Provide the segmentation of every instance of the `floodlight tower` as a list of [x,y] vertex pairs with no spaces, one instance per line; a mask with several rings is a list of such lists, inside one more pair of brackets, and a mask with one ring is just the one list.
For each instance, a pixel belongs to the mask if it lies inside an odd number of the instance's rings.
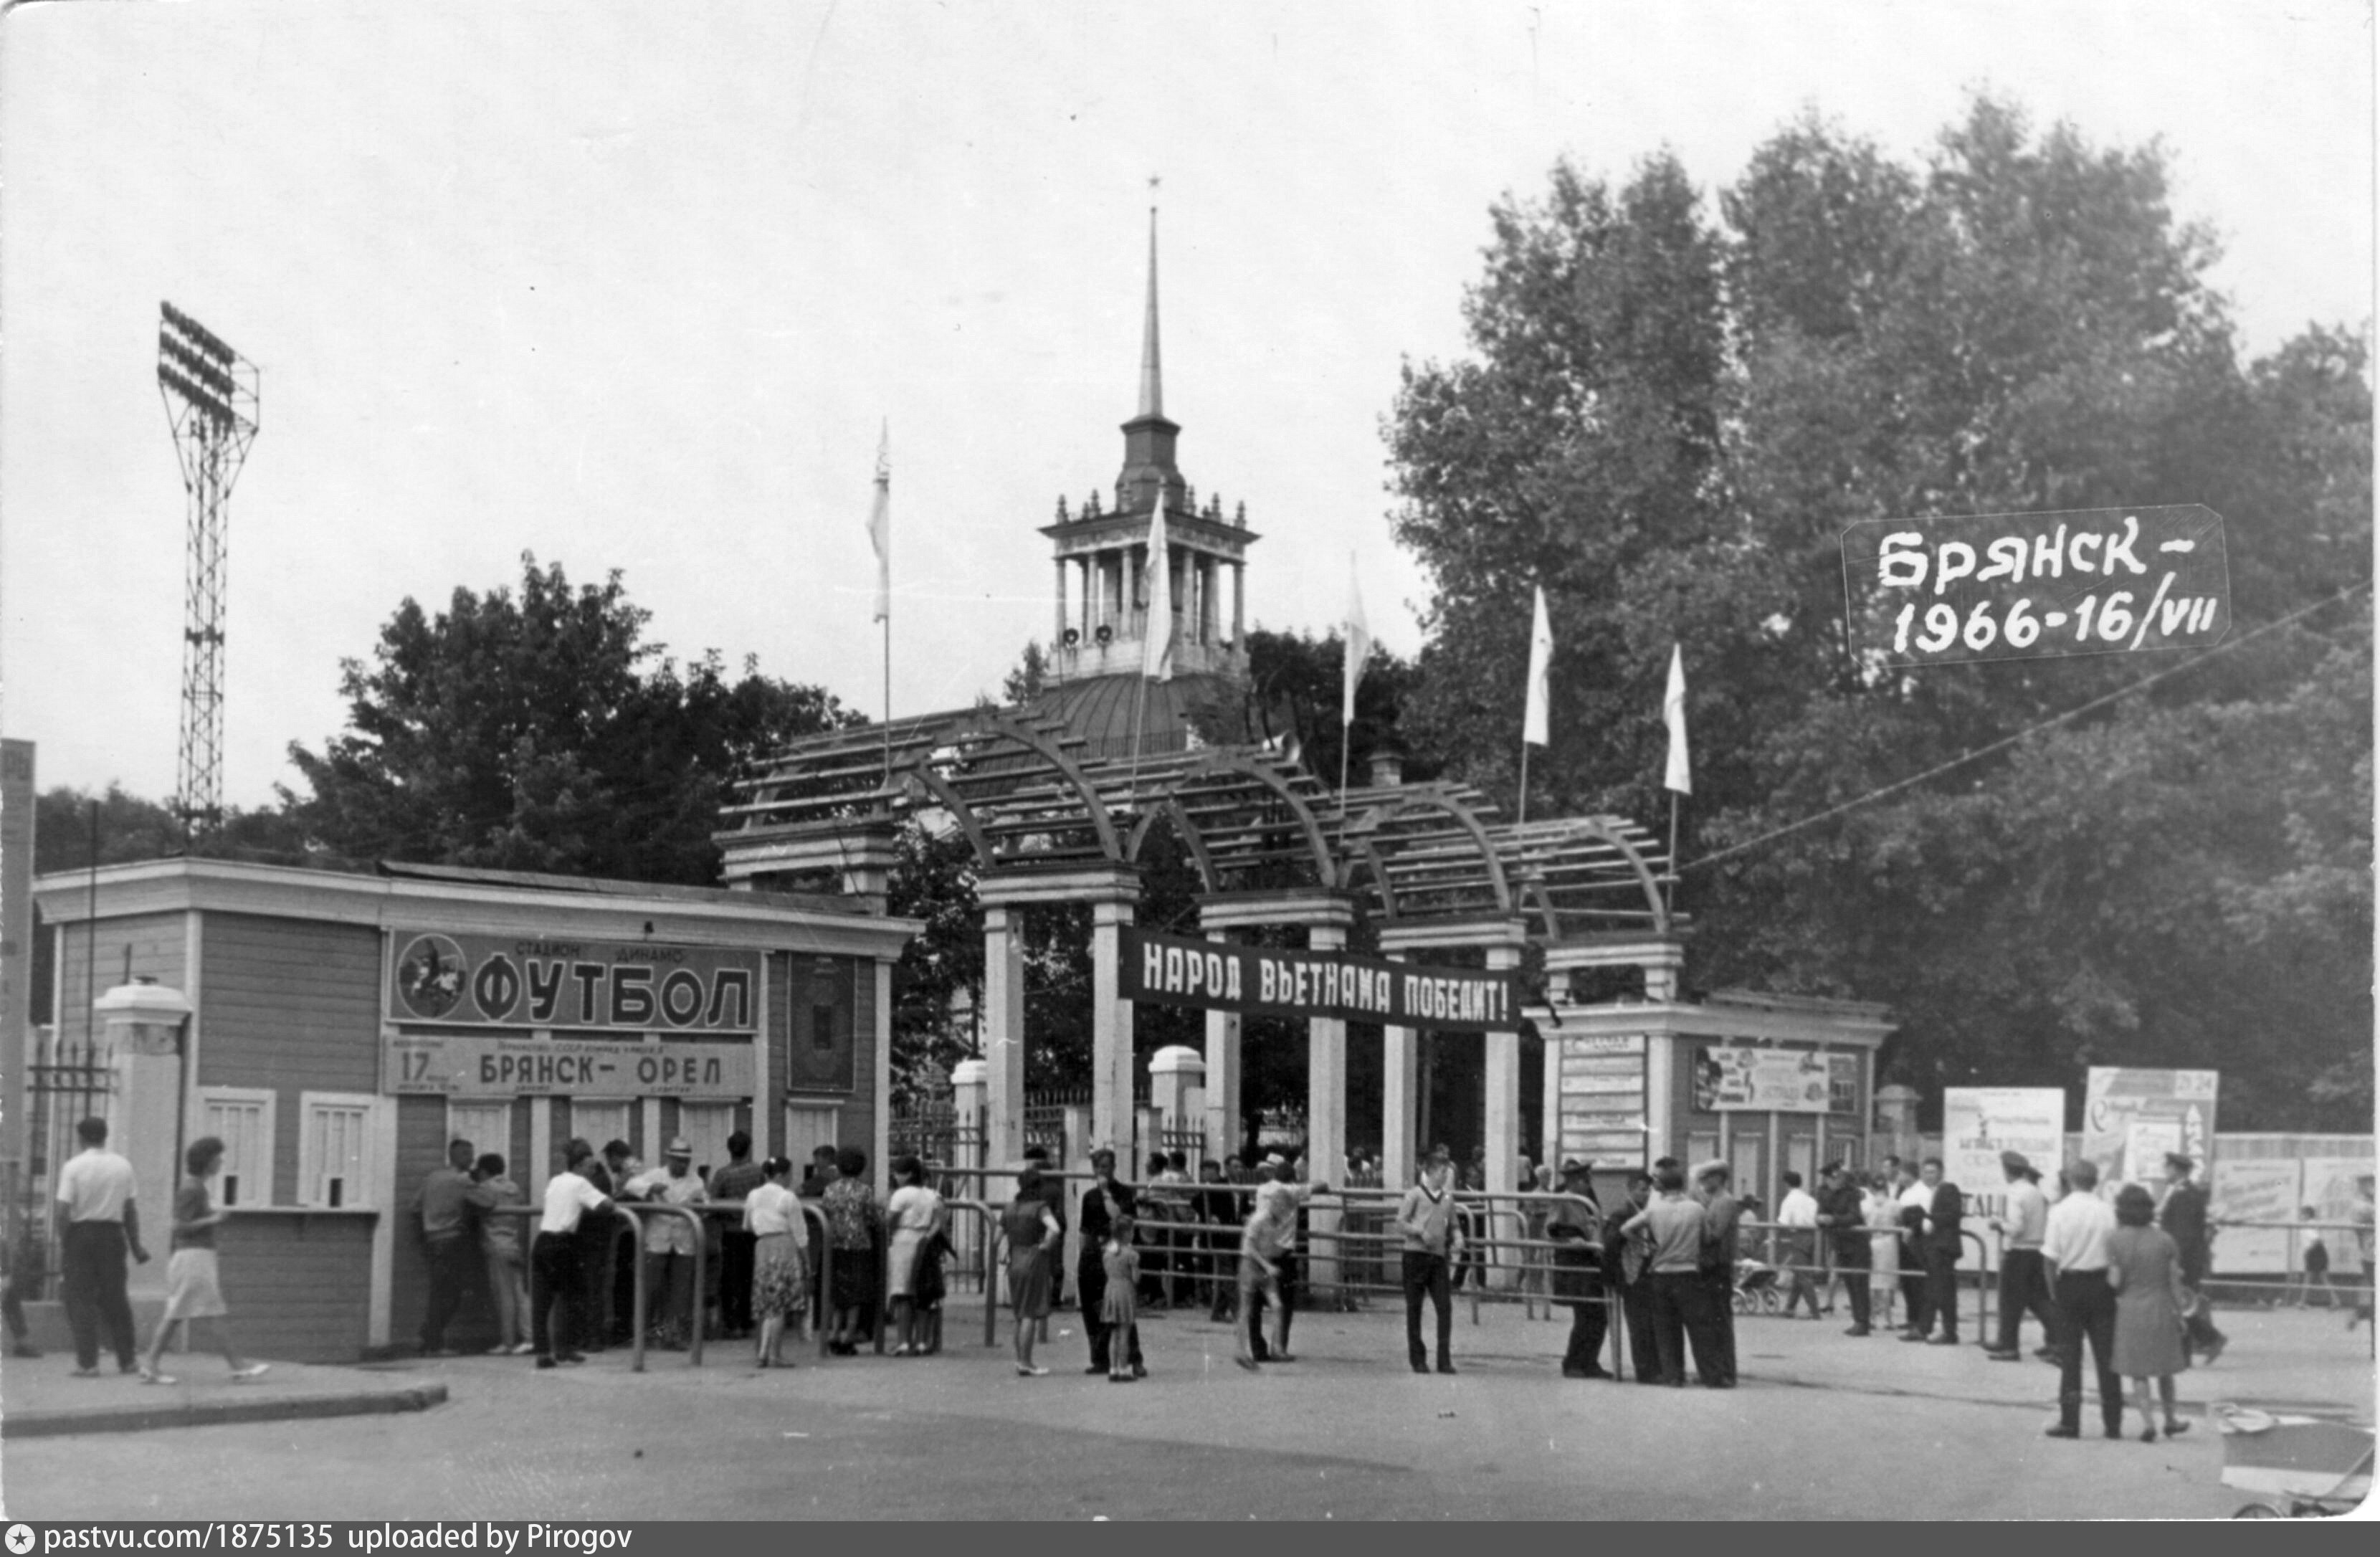
[[188,493],[185,656],[176,809],[192,843],[222,821],[223,672],[225,504],[258,430],[259,371],[213,334],[169,302],[162,302],[157,374]]

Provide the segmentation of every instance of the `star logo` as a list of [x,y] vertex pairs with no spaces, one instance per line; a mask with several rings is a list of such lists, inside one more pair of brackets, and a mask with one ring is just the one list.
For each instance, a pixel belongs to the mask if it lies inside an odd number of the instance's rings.
[[23,1557],[32,1550],[35,1544],[35,1534],[27,1524],[17,1523],[10,1526],[6,1533],[6,1540],[8,1551],[18,1557]]

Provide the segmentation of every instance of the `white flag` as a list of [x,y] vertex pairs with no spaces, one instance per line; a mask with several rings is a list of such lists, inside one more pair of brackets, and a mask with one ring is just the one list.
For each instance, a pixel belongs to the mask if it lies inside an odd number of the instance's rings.
[[1158,483],[1148,541],[1147,559],[1147,618],[1144,629],[1144,676],[1170,682],[1173,670],[1174,626],[1171,588],[1170,552],[1165,517],[1165,488],[1162,480]]
[[1665,788],[1680,794],[1691,794],[1689,754],[1685,715],[1685,685],[1682,664],[1682,646],[1673,645],[1673,658],[1669,671],[1664,703],[1664,717],[1668,731],[1669,744]]
[[1549,668],[1553,644],[1545,596],[1540,585],[1535,591],[1534,613],[1528,674],[1524,737],[1526,744],[1548,746]]
[[868,528],[877,562],[877,583],[872,620],[880,622],[889,620],[890,485],[889,444],[889,418],[880,432],[874,478],[875,490]]
[[1372,644],[1354,572],[1354,556],[1351,552],[1350,595],[1344,627],[1345,658],[1343,671],[1342,727],[1351,727],[1354,717],[1356,692]]

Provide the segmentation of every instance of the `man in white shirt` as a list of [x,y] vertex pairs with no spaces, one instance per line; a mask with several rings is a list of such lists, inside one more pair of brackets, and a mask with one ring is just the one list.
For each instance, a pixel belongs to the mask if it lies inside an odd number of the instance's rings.
[[1816,1245],[1819,1209],[1817,1200],[1804,1189],[1800,1173],[1787,1170],[1779,1177],[1784,1188],[1775,1219],[1783,1233],[1780,1241],[1783,1260],[1792,1273],[1785,1317],[1793,1318],[1798,1307],[1805,1301],[1813,1320],[1822,1318],[1818,1294],[1824,1278],[1818,1265]]
[[2116,1295],[2108,1282],[2108,1236],[2117,1226],[2113,1208],[2095,1193],[2098,1181],[2096,1164],[2083,1159],[2070,1165],[2066,1174],[2070,1190],[2047,1210],[2042,1254],[2053,1285],[2058,1319],[2054,1336],[2060,1369],[2060,1421],[2046,1436],[2070,1440],[2080,1437],[2082,1346],[2087,1336],[2095,1364],[2106,1437],[2121,1439],[2124,1395],[2113,1361],[2117,1313]]
[[125,1257],[128,1249],[139,1263],[150,1259],[140,1236],[134,1173],[128,1159],[106,1150],[107,1125],[93,1116],[79,1122],[77,1131],[84,1149],[59,1170],[55,1194],[63,1233],[62,1293],[78,1353],[75,1377],[97,1377],[101,1329],[103,1324],[123,1374],[136,1371],[137,1336],[128,1296]]
[[2007,1150],[1999,1155],[2008,1186],[2006,1212],[1990,1222],[2003,1235],[1998,1286],[1998,1332],[1996,1344],[1986,1348],[1985,1356],[1995,1361],[2021,1361],[2021,1324],[2029,1309],[2043,1324],[2045,1344],[2037,1355],[2055,1360],[2056,1308],[2045,1270],[2042,1248],[2046,1230],[2048,1202],[2039,1185],[2039,1174],[2022,1153]]
[[1429,1357],[1425,1349],[1421,1323],[1425,1297],[1435,1310],[1437,1368],[1443,1374],[1456,1372],[1450,1359],[1452,1316],[1450,1271],[1462,1242],[1451,1193],[1452,1166],[1450,1150],[1442,1145],[1433,1147],[1417,1183],[1406,1192],[1394,1220],[1402,1238],[1402,1282],[1405,1302],[1409,1366],[1416,1374],[1429,1371]]
[[[592,1148],[585,1140],[573,1138],[565,1149],[567,1170],[550,1178],[544,1193],[543,1210],[531,1251],[532,1339],[540,1370],[585,1360],[574,1344],[584,1336],[584,1290],[576,1235],[585,1213],[608,1210],[613,1202],[589,1181],[586,1172],[597,1161]],[[563,1308],[559,1324],[549,1326],[557,1301]]]
[[1904,1313],[1903,1338],[1914,1340],[1925,1338],[1932,1329],[1933,1314],[1924,1260],[1923,1235],[1925,1220],[1932,1205],[1933,1190],[1922,1182],[1917,1164],[1895,1161],[1895,1194],[1900,1230],[1899,1278]]
[[[684,1218],[673,1215],[644,1216],[643,1241],[650,1308],[647,1320],[667,1348],[686,1346],[691,1333],[689,1326],[702,1323],[702,1316],[692,1287],[695,1228]],[[708,1197],[702,1179],[692,1171],[690,1144],[682,1137],[669,1141],[662,1168],[645,1171],[623,1186],[623,1198],[681,1206],[703,1204]]]

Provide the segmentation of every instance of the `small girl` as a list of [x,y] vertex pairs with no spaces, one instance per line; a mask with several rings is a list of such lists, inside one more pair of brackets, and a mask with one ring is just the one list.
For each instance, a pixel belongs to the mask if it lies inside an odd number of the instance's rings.
[[1130,1215],[1114,1216],[1108,1239],[1101,1252],[1106,1283],[1101,1317],[1110,1332],[1111,1364],[1109,1377],[1111,1382],[1132,1382],[1135,1376],[1130,1358],[1139,1354],[1135,1320],[1139,1258],[1133,1246],[1135,1222]]
[[942,1347],[942,1310],[945,1293],[944,1260],[953,1252],[946,1234],[939,1228],[928,1235],[917,1253],[913,1284],[916,1320],[918,1335],[917,1349],[919,1355],[938,1355]]

